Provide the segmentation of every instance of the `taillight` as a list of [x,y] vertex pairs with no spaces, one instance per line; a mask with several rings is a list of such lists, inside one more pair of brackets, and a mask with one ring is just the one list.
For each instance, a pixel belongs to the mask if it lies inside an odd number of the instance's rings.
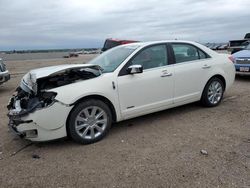
[[230,59],[232,63],[235,63],[235,58],[232,56],[227,57],[229,58],[229,61]]

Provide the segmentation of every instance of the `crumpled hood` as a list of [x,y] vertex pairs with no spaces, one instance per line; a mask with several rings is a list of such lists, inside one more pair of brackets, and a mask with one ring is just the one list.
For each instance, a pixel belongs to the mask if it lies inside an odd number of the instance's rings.
[[67,64],[63,65],[51,66],[42,68],[34,69],[25,74],[22,80],[20,85],[22,89],[26,91],[26,92],[30,92],[30,90],[36,93],[37,91],[37,79],[44,78],[50,76],[51,76],[65,72],[65,71],[77,68],[93,68],[101,71],[101,67],[97,65],[89,64]]
[[67,64],[63,65],[52,66],[41,68],[31,70],[28,74],[31,74],[33,76],[37,79],[53,75],[54,74],[59,73],[59,72],[75,68],[85,68],[92,67],[96,69],[101,69],[98,65],[86,64]]

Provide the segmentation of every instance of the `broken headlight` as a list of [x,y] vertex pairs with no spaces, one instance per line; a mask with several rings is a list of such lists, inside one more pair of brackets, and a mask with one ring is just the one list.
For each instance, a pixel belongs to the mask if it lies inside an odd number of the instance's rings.
[[35,75],[29,72],[28,74],[27,72],[26,76],[25,74],[21,82],[20,87],[25,91],[29,93],[32,93],[32,91],[35,95],[37,92],[37,87]]

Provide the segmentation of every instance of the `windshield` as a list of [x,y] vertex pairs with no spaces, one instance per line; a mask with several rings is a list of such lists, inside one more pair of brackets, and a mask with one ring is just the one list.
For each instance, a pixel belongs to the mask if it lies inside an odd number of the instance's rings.
[[102,72],[106,73],[109,72],[113,72],[127,57],[135,51],[138,47],[137,45],[133,45],[129,46],[121,46],[113,48],[103,53],[99,56],[95,58],[89,62],[90,64],[99,65],[103,70]]
[[246,50],[250,50],[250,44],[245,47]]

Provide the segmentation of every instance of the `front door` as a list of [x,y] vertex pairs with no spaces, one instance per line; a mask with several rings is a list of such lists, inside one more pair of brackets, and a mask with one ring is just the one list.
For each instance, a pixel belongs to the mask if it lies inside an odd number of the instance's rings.
[[126,119],[149,113],[157,111],[165,108],[169,105],[173,103],[174,72],[173,65],[168,65],[168,55],[166,45],[162,44],[163,45],[156,45],[149,47],[147,47],[135,55],[128,64],[131,65],[142,65],[143,69],[143,73],[133,74],[127,74],[118,76],[118,90],[121,112],[123,119]]

